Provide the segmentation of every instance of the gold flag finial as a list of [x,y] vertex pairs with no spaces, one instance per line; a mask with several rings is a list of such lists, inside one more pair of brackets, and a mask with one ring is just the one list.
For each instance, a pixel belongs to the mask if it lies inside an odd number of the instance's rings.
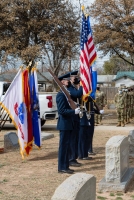
[[83,4],[81,7],[81,8],[83,12],[85,8]]

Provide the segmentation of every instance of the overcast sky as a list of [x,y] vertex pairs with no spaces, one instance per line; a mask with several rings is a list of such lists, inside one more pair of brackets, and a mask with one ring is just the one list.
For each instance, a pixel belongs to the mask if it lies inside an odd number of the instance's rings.
[[90,6],[94,1],[95,0],[73,0],[74,3],[79,4],[79,2],[84,5],[86,6]]

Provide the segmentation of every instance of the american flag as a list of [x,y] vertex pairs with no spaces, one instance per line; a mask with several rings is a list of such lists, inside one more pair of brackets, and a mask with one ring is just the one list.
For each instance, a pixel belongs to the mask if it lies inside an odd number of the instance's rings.
[[89,16],[86,17],[83,12],[82,17],[82,23],[81,40],[81,46],[80,63],[80,75],[81,83],[83,87],[83,101],[87,102],[87,98],[92,91],[92,82],[91,67],[95,60],[96,60],[97,56],[95,49],[94,43],[93,42],[92,33],[90,25],[90,21]]

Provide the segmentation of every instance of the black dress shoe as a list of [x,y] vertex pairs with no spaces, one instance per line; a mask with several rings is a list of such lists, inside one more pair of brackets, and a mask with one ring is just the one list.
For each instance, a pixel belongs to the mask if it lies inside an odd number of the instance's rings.
[[86,157],[84,158],[82,159],[84,160],[92,160],[92,157]]
[[83,164],[81,163],[80,163],[76,160],[75,162],[81,165]]
[[96,153],[92,152],[88,152],[88,155],[96,155]]
[[73,172],[74,172],[74,170],[69,168],[68,169]]
[[69,162],[69,164],[70,166],[79,167],[82,165],[76,161],[77,162],[73,161],[71,162]]
[[92,160],[92,157],[85,157],[83,158],[78,158],[81,160]]
[[58,170],[58,173],[64,173],[73,174],[74,170],[68,169],[66,170]]

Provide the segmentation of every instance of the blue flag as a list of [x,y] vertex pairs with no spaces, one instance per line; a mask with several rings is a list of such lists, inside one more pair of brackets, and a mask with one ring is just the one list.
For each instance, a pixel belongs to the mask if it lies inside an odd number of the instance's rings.
[[41,132],[40,115],[39,101],[38,92],[38,88],[37,75],[36,70],[37,69],[33,68],[29,76],[30,93],[31,101],[32,118],[32,122],[33,130],[34,141],[35,145],[37,145],[40,149],[41,145]]
[[97,73],[95,65],[95,63],[94,63],[91,68],[92,84],[92,91],[90,95],[95,101],[96,90],[97,86]]

